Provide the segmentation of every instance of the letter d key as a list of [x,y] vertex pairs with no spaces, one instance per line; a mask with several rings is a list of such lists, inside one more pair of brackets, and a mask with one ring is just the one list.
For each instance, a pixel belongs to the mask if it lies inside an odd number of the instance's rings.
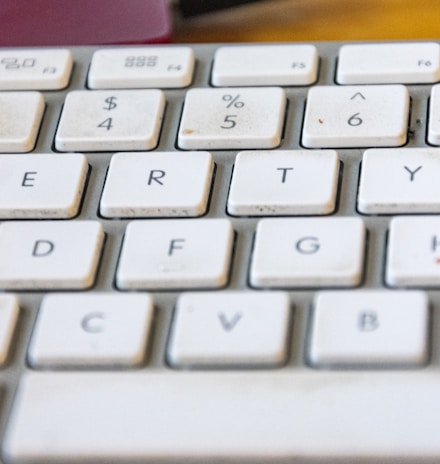
[[47,221],[36,222],[24,221],[20,222],[16,221],[5,222],[0,225],[0,288],[5,289],[82,289],[90,287],[93,283],[98,264],[104,237],[103,229],[100,223],[93,221],[78,221],[71,222]]
[[55,249],[55,245],[52,241],[46,240],[37,240],[34,245],[32,252],[32,256],[35,257],[42,257],[50,255],[54,250]]

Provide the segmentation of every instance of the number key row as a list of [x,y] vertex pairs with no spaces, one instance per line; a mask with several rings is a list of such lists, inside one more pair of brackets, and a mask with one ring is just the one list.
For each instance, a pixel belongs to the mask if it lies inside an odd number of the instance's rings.
[[[404,145],[407,141],[410,101],[408,89],[404,85],[370,86],[320,86],[309,89],[300,141],[306,148],[390,147]],[[278,87],[256,88],[192,89],[186,93],[180,125],[177,136],[177,147],[186,150],[255,149],[272,149],[282,146],[283,131],[286,119],[287,97],[285,91]],[[158,145],[166,101],[164,91],[151,89],[147,90],[91,91],[73,91],[67,95],[55,139],[55,148],[61,152],[90,151],[129,151],[154,150]],[[0,93],[0,101],[3,109],[0,130],[0,153],[29,152],[34,148],[44,111],[44,98],[39,92]],[[440,85],[432,88],[427,141],[433,145],[440,145],[440,118],[437,113],[440,106]],[[289,111],[293,111],[296,101],[291,101]]]
[[[186,94],[177,140],[178,147],[185,150],[250,149],[271,149],[281,146],[287,103],[286,91],[278,87],[260,88],[191,89]],[[318,87],[310,89],[307,101],[302,139],[302,144],[309,148],[397,146],[406,143],[409,112],[409,92],[403,85],[360,87]],[[55,139],[55,147],[61,151],[110,151],[151,150],[157,146],[165,104],[164,93],[159,90],[125,90],[121,91],[73,91],[67,97]]]

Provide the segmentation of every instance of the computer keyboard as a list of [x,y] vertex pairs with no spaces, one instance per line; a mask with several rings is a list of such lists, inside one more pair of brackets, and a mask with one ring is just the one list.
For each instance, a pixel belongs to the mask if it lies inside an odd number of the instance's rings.
[[440,456],[438,425],[440,413],[440,44],[420,43],[352,43],[211,45],[50,49],[0,49],[0,427],[2,464],[139,463],[439,464]]

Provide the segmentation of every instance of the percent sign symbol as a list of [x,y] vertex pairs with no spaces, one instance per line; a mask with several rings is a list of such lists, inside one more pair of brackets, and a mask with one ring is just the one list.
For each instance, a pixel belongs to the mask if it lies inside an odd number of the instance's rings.
[[245,104],[244,102],[239,100],[240,96],[239,94],[234,96],[232,95],[230,95],[226,94],[228,95],[223,95],[222,100],[229,103],[225,106],[228,108],[231,108],[232,106],[236,108],[242,108]]

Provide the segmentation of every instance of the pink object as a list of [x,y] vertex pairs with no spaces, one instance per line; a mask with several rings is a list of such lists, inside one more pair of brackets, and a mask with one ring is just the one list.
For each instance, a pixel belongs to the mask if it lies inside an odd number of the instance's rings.
[[171,21],[167,0],[30,0],[0,0],[0,46],[35,46],[58,45],[89,45],[163,43],[169,42],[171,38]]

